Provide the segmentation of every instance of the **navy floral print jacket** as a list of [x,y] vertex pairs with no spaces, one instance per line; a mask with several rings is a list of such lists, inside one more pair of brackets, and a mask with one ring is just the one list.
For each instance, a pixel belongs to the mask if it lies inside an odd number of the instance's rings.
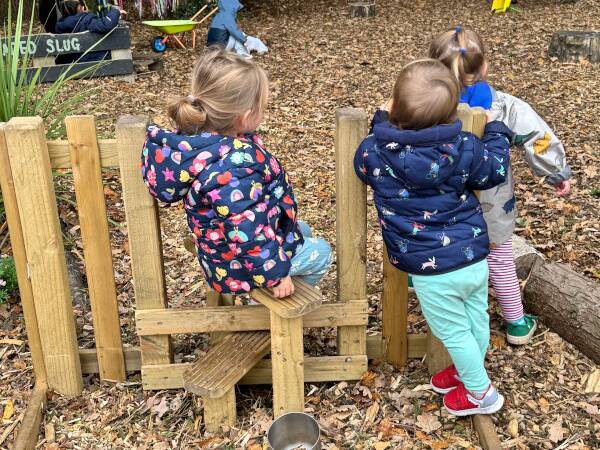
[[193,136],[186,136],[151,125],[148,129],[142,156],[142,175],[151,194],[161,202],[171,203],[183,200],[189,227],[195,237],[200,264],[207,280],[213,289],[225,293],[247,292],[256,287],[272,287],[288,274],[296,247],[304,241],[296,221],[297,205],[288,176],[276,158],[265,149],[258,134],[234,138],[206,132]]
[[402,130],[391,124],[386,111],[377,111],[373,119],[371,133],[363,141],[356,152],[354,162],[356,173],[362,181],[372,187],[382,233],[392,265],[403,271],[420,275],[438,274],[456,270],[484,259],[490,250],[486,226],[479,202],[473,191],[491,188],[505,181],[509,160],[509,146],[513,133],[501,122],[488,122],[482,141],[470,133],[461,132],[462,123],[458,120],[453,123],[420,130]]

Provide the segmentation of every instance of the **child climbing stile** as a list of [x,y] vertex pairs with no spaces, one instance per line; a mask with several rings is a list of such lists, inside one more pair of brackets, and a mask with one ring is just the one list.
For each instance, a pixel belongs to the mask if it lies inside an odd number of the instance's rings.
[[[461,85],[461,102],[473,107],[481,107],[490,111],[492,117],[503,122],[516,134],[515,143],[523,145],[526,161],[535,175],[545,177],[546,182],[556,187],[556,195],[566,195],[570,190],[571,168],[567,165],[564,147],[541,117],[525,102],[508,94],[494,90],[485,80],[488,68],[483,42],[478,34],[471,30],[459,27],[440,33],[432,42],[429,51],[429,57],[438,59],[451,69]],[[480,197],[492,249],[488,258],[491,281],[507,327],[507,339],[510,344],[519,345],[528,343],[535,332],[537,322],[534,316],[524,314],[521,292],[512,251],[512,235],[515,229],[516,209],[512,171],[508,166],[506,182],[489,190],[481,191]]]
[[444,394],[444,406],[454,415],[489,414],[500,410],[504,400],[491,383],[483,364],[489,341],[489,317],[487,312],[488,272],[486,257],[489,251],[489,241],[480,205],[472,190],[491,188],[505,182],[509,159],[509,145],[513,134],[503,123],[496,121],[487,124],[482,142],[472,134],[461,131],[462,123],[456,119],[460,88],[454,75],[439,61],[428,59],[413,62],[403,68],[397,78],[390,102],[374,114],[370,133],[357,150],[354,161],[356,173],[362,181],[372,187],[380,225],[391,263],[400,270],[410,273],[425,317],[432,333],[442,341],[449,352],[454,365],[431,378],[434,391]]
[[169,103],[168,113],[178,129],[172,131],[149,125],[142,155],[142,174],[151,195],[163,202],[171,203],[183,200],[189,227],[195,238],[200,265],[211,288],[224,293],[245,293],[257,287],[271,287],[276,297],[285,297],[295,292],[291,276],[301,276],[308,284],[316,285],[330,267],[332,250],[326,241],[312,237],[310,227],[296,219],[297,206],[288,175],[279,162],[265,147],[255,131],[261,122],[268,99],[268,79],[264,70],[252,62],[221,49],[211,49],[201,55],[192,74],[191,94]]

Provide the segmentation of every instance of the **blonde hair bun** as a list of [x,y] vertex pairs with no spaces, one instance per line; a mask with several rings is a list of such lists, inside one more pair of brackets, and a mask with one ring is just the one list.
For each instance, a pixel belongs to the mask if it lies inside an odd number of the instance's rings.
[[205,131],[224,133],[232,128],[236,119],[249,111],[254,115],[262,110],[266,105],[268,94],[268,79],[264,70],[253,61],[239,57],[235,54],[221,48],[209,48],[201,54],[195,65],[192,74],[190,94],[170,101],[168,105],[168,115],[182,134],[192,135]]

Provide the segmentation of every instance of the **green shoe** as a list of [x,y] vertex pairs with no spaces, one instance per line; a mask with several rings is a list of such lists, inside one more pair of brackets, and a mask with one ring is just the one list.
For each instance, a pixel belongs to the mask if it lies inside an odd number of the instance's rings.
[[531,339],[537,327],[537,317],[529,314],[525,314],[524,319],[526,324],[519,325],[508,323],[507,326],[507,340],[509,344],[516,345],[524,345],[528,343]]

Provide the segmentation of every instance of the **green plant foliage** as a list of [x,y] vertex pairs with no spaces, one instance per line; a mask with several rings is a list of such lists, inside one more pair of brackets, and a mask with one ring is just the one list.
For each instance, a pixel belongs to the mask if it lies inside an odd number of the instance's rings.
[[[63,120],[66,116],[75,112],[78,105],[89,95],[89,91],[76,94],[62,100],[59,95],[69,81],[77,77],[90,75],[101,66],[102,62],[69,75],[70,71],[66,71],[53,83],[44,84],[40,83],[41,68],[31,69],[31,79],[27,80],[26,69],[31,67],[31,56],[29,52],[34,22],[34,6],[29,17],[29,23],[25,24],[24,14],[25,9],[24,0],[19,0],[17,14],[13,17],[11,2],[8,6],[8,15],[4,25],[4,35],[0,35],[0,98],[0,122],[6,122],[13,117],[32,116],[39,116],[45,121],[49,136],[55,137],[60,128]],[[23,32],[24,24],[27,31],[25,36]]]
[[9,257],[0,258],[0,304],[5,302],[8,297],[13,294],[17,292],[18,288],[17,277],[15,265],[13,258]]

